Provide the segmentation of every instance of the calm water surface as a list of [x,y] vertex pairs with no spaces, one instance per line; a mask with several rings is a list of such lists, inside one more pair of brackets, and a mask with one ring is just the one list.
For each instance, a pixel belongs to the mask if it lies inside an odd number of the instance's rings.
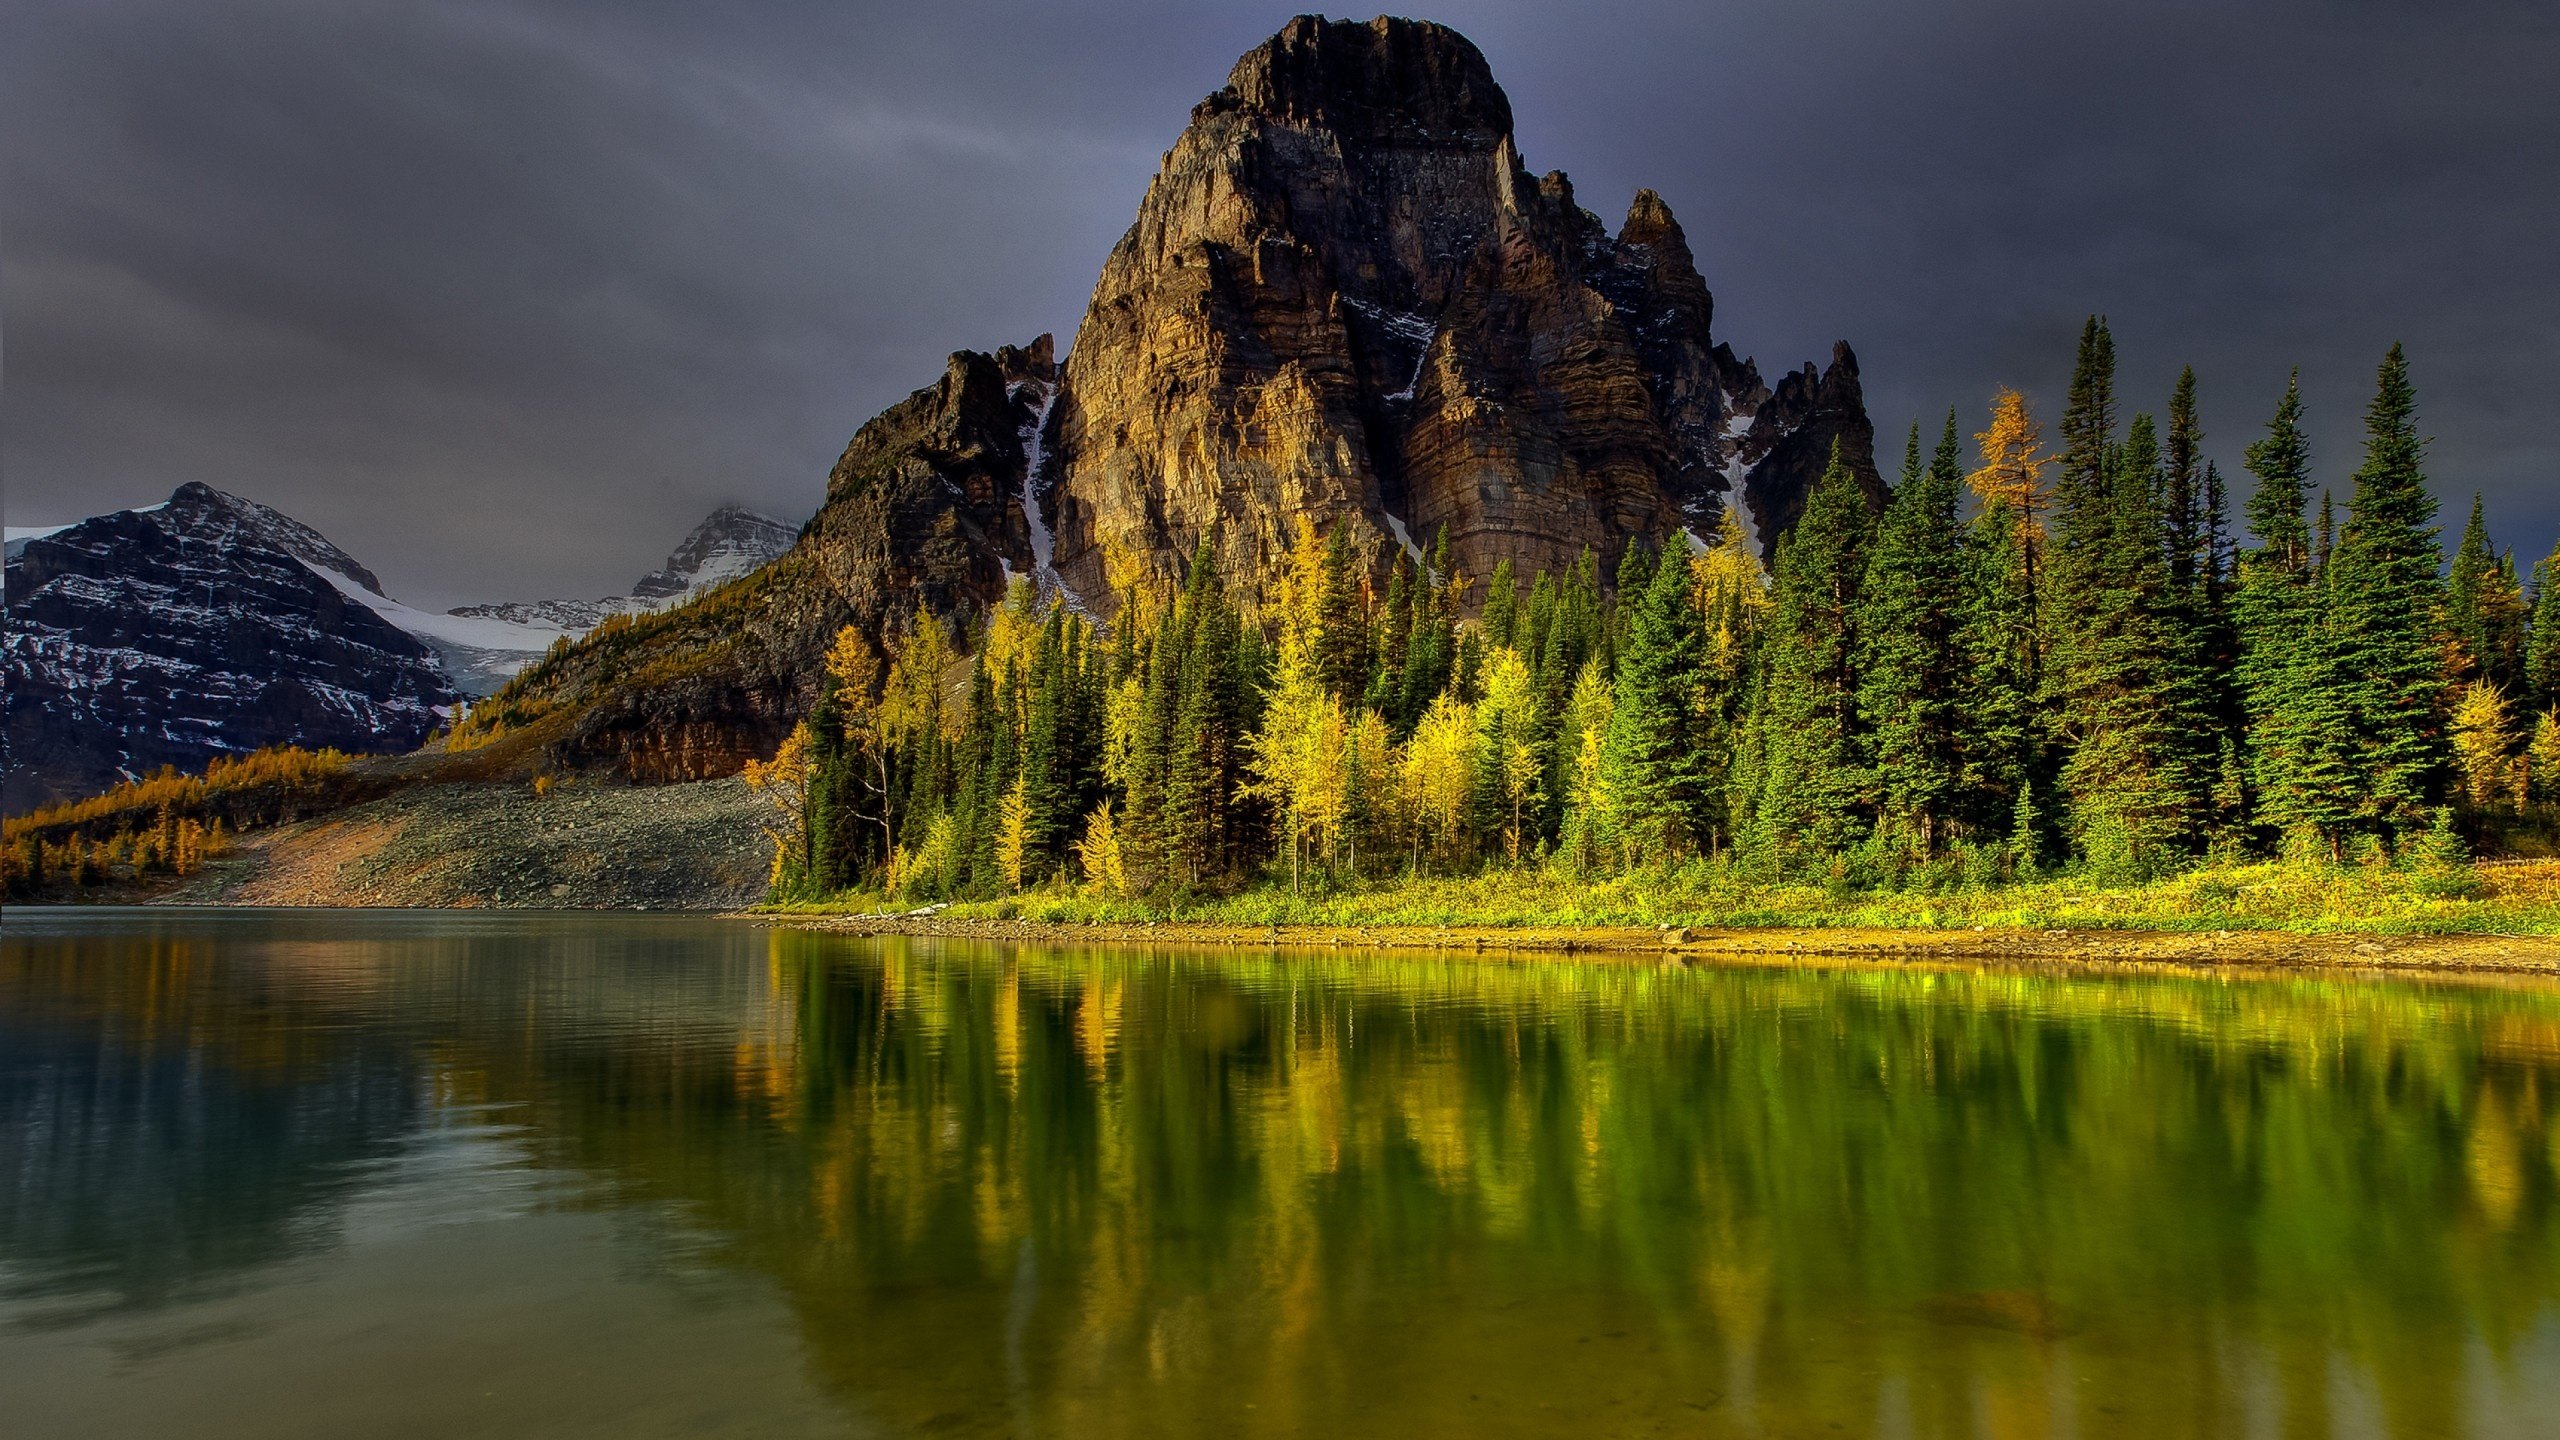
[[2560,1433],[2560,990],[2541,985],[2340,978],[2068,975],[1850,967],[1710,968],[1008,948],[838,939],[735,923],[639,917],[13,911],[0,922],[0,1431],[10,1436],[1300,1435],[2527,1436]]

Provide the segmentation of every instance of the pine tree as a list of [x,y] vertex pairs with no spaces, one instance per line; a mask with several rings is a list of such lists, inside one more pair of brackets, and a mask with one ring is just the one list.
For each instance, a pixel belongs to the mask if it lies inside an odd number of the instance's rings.
[[2316,836],[2334,855],[2351,801],[2336,789],[2346,739],[2334,701],[2336,682],[2325,624],[2323,589],[2316,562],[2314,537],[2304,512],[2310,480],[2308,444],[2301,426],[2301,399],[2297,372],[2271,419],[2265,436],[2247,447],[2246,462],[2257,483],[2246,509],[2246,527],[2258,543],[2239,557],[2233,611],[2239,638],[2237,677],[2246,727],[2246,766],[2260,820],[2277,832]]
[[2560,545],[2534,567],[2524,668],[2521,684],[2527,704],[2545,710],[2560,704]]
[[2068,541],[2052,570],[2060,622],[2050,671],[2059,726],[2068,751],[2060,773],[2071,834],[2084,854],[2111,868],[2152,869],[2186,836],[2191,808],[2176,773],[2181,747],[2164,702],[2161,661],[2171,648],[2162,614],[2168,595],[2168,576],[2158,502],[2160,455],[2150,416],[2137,415],[2124,441],[2096,470],[2099,489],[2068,489],[2059,515]]
[[2454,651],[2448,656],[2448,671],[2455,676],[2475,678],[2485,675],[2485,661],[2493,647],[2482,611],[2483,589],[2492,583],[2498,566],[2486,532],[2482,498],[2476,491],[2466,528],[2448,569],[2445,590],[2445,626]]
[[1603,781],[1612,796],[1621,840],[1633,854],[1664,861],[1692,853],[1706,826],[1705,808],[1711,777],[1706,773],[1699,713],[1701,634],[1686,567],[1666,557],[1663,563],[1622,567],[1622,584],[1644,574],[1645,588],[1633,594],[1621,590],[1624,633],[1614,683],[1615,704],[1603,761]]
[[1480,614],[1480,629],[1487,643],[1495,647],[1514,648],[1520,598],[1513,561],[1507,556],[1498,561],[1489,583],[1487,597]]
[[1871,774],[1856,701],[1856,626],[1871,525],[1867,504],[1835,446],[1830,463],[1812,488],[1799,523],[1780,541],[1752,725],[1757,779],[1751,846],[1786,864],[1838,856],[1860,842],[1869,827]]
[[1703,802],[1704,839],[1711,853],[1720,852],[1733,835],[1732,772],[1749,712],[1750,681],[1771,602],[1768,580],[1754,545],[1730,506],[1721,515],[1715,540],[1690,565],[1693,603],[1702,627],[1699,714],[1702,767],[1709,778]]
[[2367,410],[2365,460],[2357,472],[2347,523],[2337,537],[2327,591],[2360,788],[2358,824],[2387,840],[2416,835],[2432,822],[2431,811],[2443,792],[2449,757],[2444,736],[2442,659],[2437,637],[2444,599],[2435,519],[2436,505],[2424,479],[2424,445],[2415,431],[2415,398],[2403,350],[2395,344],[2380,368],[2375,398]]
[[1857,703],[1875,767],[1879,820],[1924,859],[1942,847],[1962,779],[1965,667],[1958,608],[1949,602],[1962,591],[1966,568],[1962,533],[1957,523],[1958,479],[1944,443],[1938,464],[1921,464],[1918,426],[1911,427],[1902,481],[1881,519],[1861,584],[1857,626]]
[[2517,577],[2512,555],[2496,553],[2487,535],[2481,498],[2476,493],[2468,524],[2446,575],[2445,627],[2450,645],[2446,665],[2451,676],[2482,679],[2505,690],[2524,686],[2527,666],[2527,604]]
[[1370,652],[1371,629],[1366,615],[1368,591],[1348,525],[1336,523],[1326,540],[1321,570],[1323,578],[1316,604],[1321,643],[1318,652],[1319,679],[1330,692],[1348,702],[1357,700],[1366,690],[1372,659]]
[[2159,514],[2167,571],[2156,618],[2163,642],[2156,689],[2166,719],[2163,776],[2186,815],[2186,843],[2193,848],[2241,817],[2219,815],[2226,757],[2234,755],[2236,704],[2230,684],[2232,639],[2221,562],[2220,482],[2201,455],[2203,433],[2196,411],[2196,379],[2192,366],[2183,369],[2172,395],[2167,433],[2161,456]]

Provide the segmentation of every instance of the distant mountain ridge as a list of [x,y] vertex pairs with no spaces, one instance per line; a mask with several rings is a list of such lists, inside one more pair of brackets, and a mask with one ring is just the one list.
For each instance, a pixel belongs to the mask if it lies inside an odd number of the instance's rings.
[[0,644],[6,743],[0,801],[10,811],[93,791],[169,764],[193,771],[214,757],[284,743],[386,753],[415,748],[469,697],[486,694],[563,639],[574,639],[613,614],[668,608],[753,570],[787,547],[793,531],[781,522],[732,505],[716,510],[626,596],[424,611],[388,598],[377,575],[313,528],[266,505],[190,482],[161,504],[97,516],[71,525],[10,530],[7,543],[5,644]]
[[[458,620],[522,627],[528,644],[481,646],[463,633],[431,638],[455,680],[473,698],[489,695],[564,636],[575,638],[614,616],[668,609],[726,582],[754,572],[787,550],[798,532],[786,523],[734,504],[723,504],[696,526],[658,568],[641,577],[627,594],[589,600],[553,599],[465,605],[445,613]],[[434,621],[421,625],[453,630]]]
[[6,563],[7,634],[0,641],[0,683],[5,683],[6,775],[0,775],[0,804],[13,811],[90,792],[167,765],[196,770],[213,758],[282,743],[376,751],[411,749],[435,731],[459,698],[430,647],[348,594],[378,585],[371,572],[308,527],[264,506],[190,482],[161,505],[103,515],[23,540]]

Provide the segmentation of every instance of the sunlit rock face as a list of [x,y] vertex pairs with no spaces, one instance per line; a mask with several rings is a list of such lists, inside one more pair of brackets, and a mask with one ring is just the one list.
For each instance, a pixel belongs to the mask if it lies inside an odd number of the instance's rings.
[[888,648],[918,608],[950,618],[994,606],[1017,578],[1107,621],[1132,581],[1178,582],[1205,539],[1247,608],[1269,592],[1299,519],[1349,528],[1373,567],[1419,551],[1445,525],[1456,569],[1480,581],[1507,557],[1525,577],[1595,551],[1608,576],[1628,542],[1706,530],[1731,500],[1768,547],[1837,443],[1872,495],[1881,496],[1852,355],[1783,376],[1774,387],[1710,333],[1713,305],[1679,222],[1656,194],[1639,191],[1617,232],[1578,205],[1563,175],[1532,176],[1515,151],[1509,103],[1474,45],[1444,26],[1392,19],[1349,25],[1303,17],[1241,60],[1167,153],[1134,224],[1109,255],[1069,357],[1058,363],[1050,341],[952,355],[943,377],[863,425],[832,472],[826,501],[787,552],[743,581],[544,659],[495,703],[516,722],[543,725],[552,759],[666,781],[723,775],[772,750],[815,702],[828,642],[848,624]]
[[1480,577],[1506,557],[1526,573],[1705,524],[1738,485],[1764,535],[1801,508],[1807,453],[1827,458],[1833,439],[1876,493],[1871,439],[1847,348],[1787,406],[1709,330],[1713,306],[1678,222],[1656,194],[1640,191],[1617,234],[1580,206],[1560,172],[1533,178],[1515,149],[1509,103],[1473,44],[1444,26],[1388,18],[1349,25],[1304,16],[1242,59],[1167,154],[1132,226],[1109,257],[1067,363],[1051,425],[1051,461],[1038,486],[1057,531],[1056,566],[1070,588],[1107,608],[1110,591],[1141,573],[1170,581],[1206,534],[1231,577],[1268,575],[1299,517],[1351,527],[1375,557],[1448,528],[1457,568]]

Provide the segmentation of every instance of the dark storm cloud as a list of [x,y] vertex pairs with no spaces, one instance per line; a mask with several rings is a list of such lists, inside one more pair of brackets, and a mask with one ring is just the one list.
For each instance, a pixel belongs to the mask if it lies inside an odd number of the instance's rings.
[[[0,448],[12,524],[149,501],[194,478],[270,501],[321,526],[416,601],[619,589],[720,498],[805,516],[839,447],[862,418],[937,374],[945,352],[1067,331],[1163,149],[1236,55],[1288,18],[1279,8],[1166,4],[1077,13],[1058,6],[314,4],[20,0],[0,17],[0,283],[9,359]],[[2538,555],[2560,528],[2560,449],[2544,401],[2560,383],[2560,107],[2554,22],[2543,5],[1949,3],[1449,5],[1434,12],[1477,40],[1511,93],[1528,162],[1573,172],[1583,202],[1614,220],[1636,185],[1659,188],[1686,223],[1717,301],[1717,332],[1771,369],[1854,342],[1883,429],[1959,406],[1969,429],[1997,383],[2054,398],[2082,314],[2112,316],[2134,404],[2162,397],[2181,362],[2199,367],[2215,449],[2230,469],[2295,364],[2304,369],[2325,478],[2346,489],[2356,416],[2383,348],[2410,343],[2449,508],[2486,489],[2498,538]]]

